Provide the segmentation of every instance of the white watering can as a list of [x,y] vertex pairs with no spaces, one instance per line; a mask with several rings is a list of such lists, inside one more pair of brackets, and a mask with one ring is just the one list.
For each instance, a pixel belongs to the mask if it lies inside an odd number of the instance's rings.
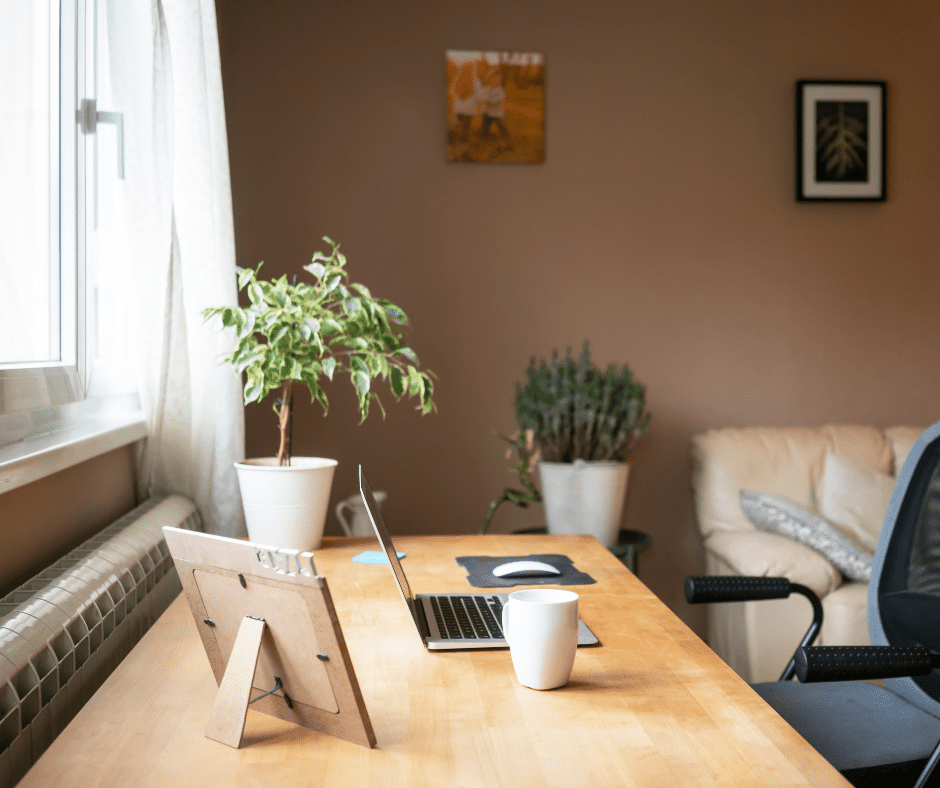
[[[355,494],[337,504],[335,512],[346,535],[350,537],[361,537],[374,536],[374,531],[361,495]],[[383,491],[374,491],[373,495],[377,504],[381,505],[388,495]],[[348,511],[349,519],[344,515]]]

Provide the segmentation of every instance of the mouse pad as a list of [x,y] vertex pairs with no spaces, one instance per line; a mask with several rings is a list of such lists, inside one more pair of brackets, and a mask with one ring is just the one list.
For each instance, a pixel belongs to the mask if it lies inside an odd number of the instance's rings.
[[[576,569],[568,556],[557,554],[494,557],[488,556],[465,556],[456,558],[457,563],[467,570],[469,585],[480,588],[511,587],[521,585],[579,585],[592,584],[596,582],[591,576]],[[548,577],[497,578],[492,573],[493,569],[502,564],[520,560],[528,560],[545,562],[561,571],[560,575]]]

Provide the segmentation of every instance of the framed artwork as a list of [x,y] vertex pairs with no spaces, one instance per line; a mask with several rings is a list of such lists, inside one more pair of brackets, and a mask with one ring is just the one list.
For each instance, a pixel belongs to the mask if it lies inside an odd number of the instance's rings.
[[886,195],[886,83],[882,81],[823,81],[801,80],[796,85],[796,194],[798,201],[885,201]]
[[545,155],[545,58],[539,53],[462,50],[447,50],[446,55],[447,160],[454,162],[543,163]]

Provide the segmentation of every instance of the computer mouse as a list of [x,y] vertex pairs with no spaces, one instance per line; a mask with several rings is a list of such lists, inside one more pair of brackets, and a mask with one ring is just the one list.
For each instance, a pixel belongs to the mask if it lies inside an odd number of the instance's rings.
[[493,576],[500,578],[545,577],[561,575],[561,571],[555,567],[544,562],[528,560],[518,560],[496,566],[492,571]]

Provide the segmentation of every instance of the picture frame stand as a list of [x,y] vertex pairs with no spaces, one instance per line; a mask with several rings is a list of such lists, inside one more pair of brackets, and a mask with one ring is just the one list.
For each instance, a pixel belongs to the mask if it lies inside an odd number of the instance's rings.
[[262,635],[265,627],[264,620],[247,615],[243,620],[234,644],[216,699],[205,734],[207,738],[213,739],[236,749],[240,748],[252,685],[261,646]]
[[165,526],[163,530],[218,687],[205,736],[237,749],[241,746],[249,706],[263,713],[370,748],[377,743],[325,578],[316,572],[312,553],[272,547]]

